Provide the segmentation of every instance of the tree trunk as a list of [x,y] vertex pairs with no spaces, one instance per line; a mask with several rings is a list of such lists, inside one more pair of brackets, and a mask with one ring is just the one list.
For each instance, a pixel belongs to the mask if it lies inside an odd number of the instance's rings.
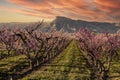
[[108,80],[109,75],[108,77],[109,70],[106,70],[105,72],[104,70],[103,77],[102,76],[103,80]]
[[39,66],[39,59],[36,59],[36,66]]
[[34,65],[33,60],[30,60],[29,66],[31,70],[32,68],[33,70]]
[[90,80],[108,80],[108,72],[110,71],[104,71],[100,72],[99,69],[93,69],[90,74]]
[[10,56],[10,50],[8,50],[8,56]]
[[94,70],[93,70],[90,75],[90,80],[102,80],[102,76],[100,75],[98,71]]

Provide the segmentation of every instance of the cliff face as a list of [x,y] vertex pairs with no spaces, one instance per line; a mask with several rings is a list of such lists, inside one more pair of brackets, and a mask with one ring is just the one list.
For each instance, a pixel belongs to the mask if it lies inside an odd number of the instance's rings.
[[[120,33],[120,23],[113,23],[97,22],[91,22],[80,20],[74,20],[69,18],[58,16],[57,15],[56,19],[52,20],[54,21],[48,22],[43,22],[43,24],[38,28],[42,31],[45,31],[46,32],[52,29],[54,29],[61,30],[61,29],[67,32],[68,32],[72,33],[77,31],[81,28],[87,28],[91,30],[91,31],[100,32],[107,32],[105,31],[112,33],[114,33],[118,31],[118,29]],[[0,28],[8,27],[9,28],[13,29],[18,28],[20,28],[31,27],[29,26],[33,27],[37,25],[38,23],[39,22],[36,22],[32,23],[0,23]]]
[[63,29],[64,31],[71,32],[76,32],[76,31],[80,29],[78,28],[87,28],[91,30],[92,31],[101,32],[105,32],[105,31],[113,33],[118,31],[120,28],[117,24],[117,27],[115,23],[111,23],[99,22],[89,22],[81,20],[73,20],[69,18],[58,16],[57,15],[56,19],[51,22],[51,26],[57,27],[55,28],[58,30]]

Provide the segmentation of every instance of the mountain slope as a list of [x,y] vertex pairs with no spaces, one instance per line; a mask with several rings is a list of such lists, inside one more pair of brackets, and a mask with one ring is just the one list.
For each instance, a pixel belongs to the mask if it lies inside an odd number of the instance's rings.
[[[79,30],[81,28],[87,28],[91,30],[92,31],[99,32],[103,32],[108,31],[106,32],[114,33],[118,31],[120,31],[120,23],[114,23],[98,22],[91,22],[80,20],[75,20],[68,18],[60,16],[57,16],[56,19],[52,20],[54,21],[48,22],[43,22],[43,24],[38,28],[42,31],[45,31],[46,32],[52,29],[54,29],[61,30],[61,29],[65,31],[66,32],[71,32],[69,33],[74,32],[75,32]],[[0,23],[0,29],[5,27],[13,29],[18,28],[33,27],[37,25],[38,23],[39,22],[24,23],[16,23],[12,22],[14,23]]]
[[109,32],[113,33],[118,31],[120,28],[120,26],[116,26],[116,24],[115,23],[111,23],[99,22],[90,22],[79,20],[73,20],[65,17],[57,16],[56,19],[51,22],[51,26],[57,27],[55,28],[58,30],[63,29],[65,31],[70,32],[74,32],[78,30],[80,29],[78,28],[87,28],[91,30],[91,31],[102,32],[106,31]]

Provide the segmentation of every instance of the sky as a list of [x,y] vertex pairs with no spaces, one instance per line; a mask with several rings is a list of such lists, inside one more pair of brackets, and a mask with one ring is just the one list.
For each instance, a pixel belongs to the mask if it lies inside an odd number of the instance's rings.
[[41,21],[43,19],[47,21],[49,21],[55,19],[56,16],[62,16],[74,19],[84,20],[88,21],[105,22],[120,22],[120,0],[0,0],[0,22],[32,22]]

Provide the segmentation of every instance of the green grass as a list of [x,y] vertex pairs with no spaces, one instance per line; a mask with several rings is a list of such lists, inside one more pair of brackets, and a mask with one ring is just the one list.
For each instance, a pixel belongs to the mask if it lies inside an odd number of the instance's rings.
[[7,76],[15,73],[20,71],[24,69],[24,67],[29,65],[28,62],[28,61],[25,55],[19,55],[17,56],[12,57],[1,59],[0,62],[0,80],[7,80]]
[[[90,72],[89,71],[85,66],[85,62],[80,52],[76,41],[74,39],[67,48],[59,55],[50,63],[44,65],[39,69],[36,71],[34,71],[22,79],[19,80],[87,80],[88,77]],[[16,56],[2,59],[0,61],[0,72],[5,72],[9,74],[15,73],[15,71],[21,69],[25,67],[23,66],[29,65],[28,62],[28,61],[25,55],[20,55]],[[115,60],[114,62],[113,60],[110,70],[110,76],[111,76],[113,77],[109,80],[120,80],[120,60]]]
[[70,45],[67,48],[67,49],[62,52],[59,56],[54,59],[51,64],[46,64],[45,67],[42,68],[42,69],[35,71],[32,73],[28,75],[24,78],[21,80],[84,80],[82,79],[86,80],[84,79],[87,78],[88,74],[88,71],[85,66],[85,63],[81,55],[80,54],[79,48],[78,47],[76,41],[72,41]]
[[110,73],[111,78],[112,76],[111,80],[120,80],[120,60],[116,62],[112,62],[111,64]]
[[11,57],[2,59],[1,61],[0,59],[0,71],[5,72],[10,72],[10,73],[14,72],[16,68],[19,68],[23,66],[21,65],[27,65],[27,60],[25,55],[19,55],[17,56]]
[[[55,61],[51,61],[53,62],[44,66],[43,67],[43,68],[33,72],[22,79],[23,80],[89,80],[87,79],[88,77],[90,72],[89,71],[85,66],[85,61],[83,59],[83,57],[82,57],[80,52],[76,41],[74,39],[69,46],[68,46],[66,50],[65,50],[57,57],[55,57],[57,58],[53,60]],[[113,61],[111,67],[110,72],[110,76],[113,76],[109,79],[112,80],[120,80],[120,61],[117,60],[117,62],[115,61]]]

